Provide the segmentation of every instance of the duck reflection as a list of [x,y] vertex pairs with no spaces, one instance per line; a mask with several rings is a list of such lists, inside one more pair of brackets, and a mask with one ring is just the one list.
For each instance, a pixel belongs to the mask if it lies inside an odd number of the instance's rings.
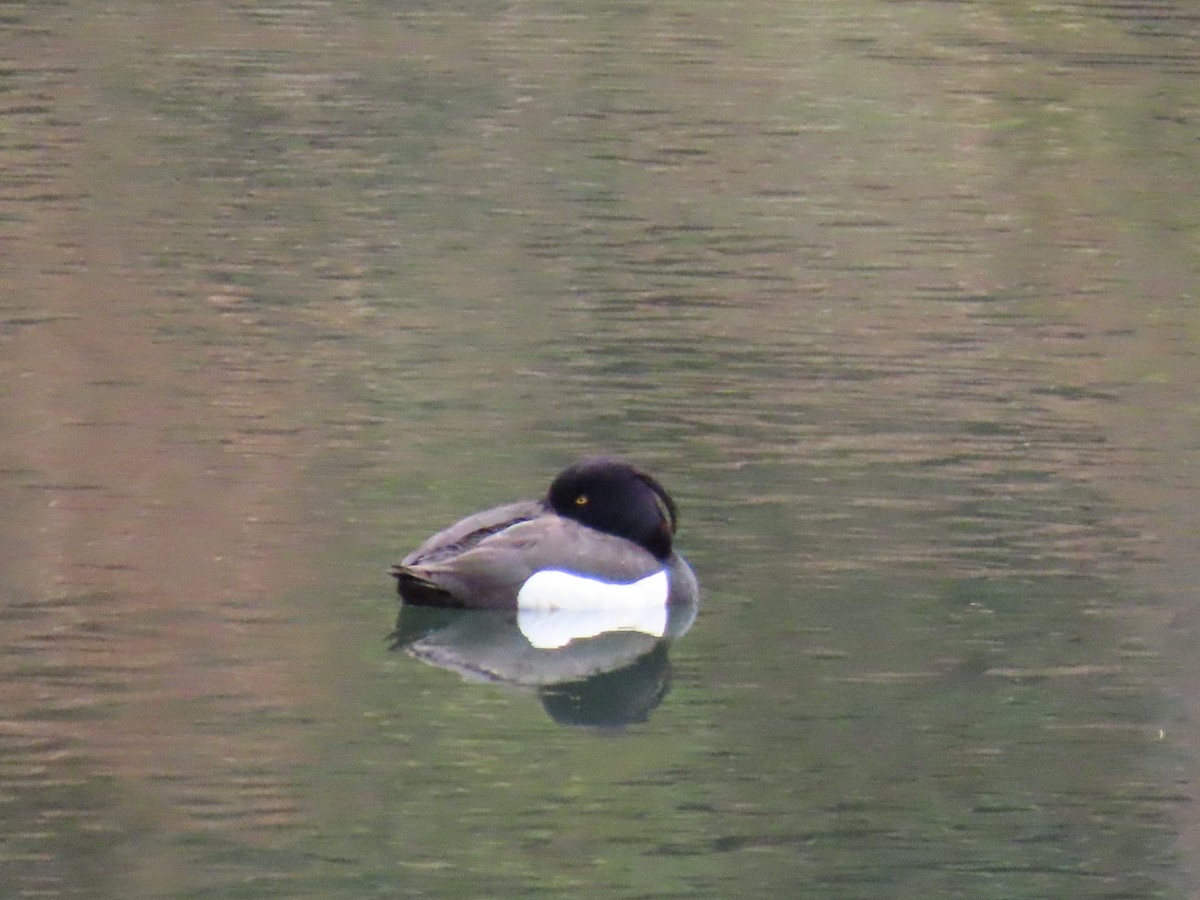
[[685,600],[652,610],[547,609],[529,610],[462,610],[403,604],[390,645],[425,663],[458,672],[465,680],[509,684],[534,690],[551,718],[564,725],[615,727],[645,721],[668,693],[671,677],[668,647],[692,626],[698,605],[693,595]]

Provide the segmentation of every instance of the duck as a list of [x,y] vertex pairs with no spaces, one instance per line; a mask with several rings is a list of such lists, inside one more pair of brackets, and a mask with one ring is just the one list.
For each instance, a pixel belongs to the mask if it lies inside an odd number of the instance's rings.
[[674,500],[656,478],[628,462],[615,458],[600,456],[581,459],[558,473],[541,499],[513,502],[470,515],[429,537],[389,571],[405,604],[466,609],[516,610],[526,614],[549,611],[558,617],[606,610],[639,618],[644,610],[662,611],[676,604],[694,604],[699,596],[695,573],[674,547],[678,515]]

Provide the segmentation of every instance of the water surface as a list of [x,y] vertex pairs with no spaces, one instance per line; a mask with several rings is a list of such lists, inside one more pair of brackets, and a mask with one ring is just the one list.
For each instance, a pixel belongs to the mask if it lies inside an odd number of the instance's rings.
[[[503,5],[147,4],[12,4],[1,22],[0,259],[0,894],[17,897],[518,896],[1187,896],[1200,845],[1195,797],[1197,465],[1198,81],[1195,16],[1182,5],[807,4]],[[679,542],[705,588],[700,616],[654,672],[644,719],[619,728],[562,724],[534,686],[478,683],[388,648],[397,610],[385,567],[438,527],[481,507],[539,493],[563,464],[597,450],[628,455],[661,477],[683,510]]]

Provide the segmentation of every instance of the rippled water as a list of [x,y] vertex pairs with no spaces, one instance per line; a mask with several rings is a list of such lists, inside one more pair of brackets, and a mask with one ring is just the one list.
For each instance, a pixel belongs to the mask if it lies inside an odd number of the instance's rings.
[[[0,894],[6,897],[753,896],[1141,897],[1189,895],[1200,855],[1195,799],[1198,372],[1197,17],[1183,4],[662,4],[655,6],[126,4],[10,4],[0,18],[0,828]],[[386,568],[434,530],[475,509],[539,493],[566,461],[597,450],[626,454],[661,477],[683,510],[679,540],[705,591],[697,620],[668,649],[606,648],[638,661],[585,691],[528,676],[527,657],[462,655],[490,625],[476,619],[448,634],[400,620]]]

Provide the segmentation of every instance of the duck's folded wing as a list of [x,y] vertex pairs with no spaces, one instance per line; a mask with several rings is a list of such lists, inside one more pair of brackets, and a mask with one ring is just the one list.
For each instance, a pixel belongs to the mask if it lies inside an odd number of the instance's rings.
[[512,503],[477,513],[463,519],[430,537],[402,560],[400,567],[406,567],[448,559],[467,551],[484,540],[518,523],[528,521],[545,514],[546,510],[542,501],[527,500]]
[[472,606],[512,609],[521,588],[534,572],[549,570],[566,571],[609,582],[632,583],[664,567],[653,555],[631,542],[588,528],[568,519],[552,515],[542,515],[510,526],[486,536],[464,551],[453,555],[421,557],[405,561],[400,568],[407,577],[418,579]]

